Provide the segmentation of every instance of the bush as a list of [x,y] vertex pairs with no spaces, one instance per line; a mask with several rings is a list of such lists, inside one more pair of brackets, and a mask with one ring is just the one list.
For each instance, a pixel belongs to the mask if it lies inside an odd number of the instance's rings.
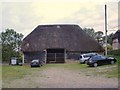
[[116,50],[108,51],[109,56],[110,55],[113,55],[120,56],[120,49]]
[[113,49],[111,45],[107,45],[107,48],[108,50],[112,50]]

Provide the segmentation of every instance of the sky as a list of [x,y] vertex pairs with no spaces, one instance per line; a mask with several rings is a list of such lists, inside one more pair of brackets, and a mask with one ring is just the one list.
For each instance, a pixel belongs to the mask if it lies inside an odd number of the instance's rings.
[[25,36],[24,37],[26,36],[35,29],[38,25],[53,24],[76,24],[83,28],[87,27],[88,28],[93,28],[96,32],[99,31],[105,32],[104,25],[105,20],[104,19],[104,11],[105,3],[107,6],[107,14],[108,30],[108,34],[113,33],[115,33],[118,29],[118,1],[120,0],[83,0],[41,0],[2,0],[0,4],[0,10],[1,14],[0,19],[0,30],[4,31],[5,29],[10,28],[8,29],[13,29],[19,33],[21,33]]

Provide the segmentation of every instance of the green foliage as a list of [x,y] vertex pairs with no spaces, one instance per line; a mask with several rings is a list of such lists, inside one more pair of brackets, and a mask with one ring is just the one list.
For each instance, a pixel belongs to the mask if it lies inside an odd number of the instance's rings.
[[[107,44],[107,50],[110,51],[113,49],[112,46],[113,45]],[[105,45],[103,45],[104,50],[105,49]]]
[[101,41],[103,36],[103,32],[101,31],[97,31],[99,32],[95,32],[95,38],[99,43]]
[[2,45],[0,43],[0,61],[2,61]]
[[[112,39],[114,35],[113,33],[112,33],[108,35],[107,38],[107,43],[111,45],[112,45]],[[103,40],[105,43],[105,36],[103,36]]]
[[107,41],[110,45],[112,45],[112,39],[114,34],[112,32],[109,36],[108,34]]
[[108,51],[109,56],[110,55],[113,55],[120,56],[120,49],[116,50]]
[[109,51],[112,50],[112,46],[111,45],[107,45],[107,48]]
[[83,28],[83,29],[87,34],[93,38],[95,37],[95,30],[92,28]]
[[101,31],[94,32],[96,31],[92,28],[84,28],[83,30],[90,36],[96,40],[101,43],[101,41],[103,36],[103,32]]
[[13,57],[22,57],[20,55],[22,54],[19,53],[21,48],[20,49],[21,45],[23,36],[21,33],[18,33],[12,29],[6,29],[5,32],[1,32],[0,37],[1,37],[2,51],[2,57],[3,61],[5,61],[9,62],[12,56]]
[[[105,43],[105,36],[103,36],[103,32],[101,31],[94,32],[96,31],[92,28],[83,28],[84,31],[90,36],[100,43]],[[112,45],[112,41],[114,34],[112,33],[108,35],[107,36],[107,43],[111,45]]]

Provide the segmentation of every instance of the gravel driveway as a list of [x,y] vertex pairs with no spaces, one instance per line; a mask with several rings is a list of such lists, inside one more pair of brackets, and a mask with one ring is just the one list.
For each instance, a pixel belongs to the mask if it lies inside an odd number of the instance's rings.
[[118,79],[116,78],[109,78],[101,77],[95,76],[97,77],[90,76],[86,76],[83,74],[81,74],[75,71],[63,68],[64,67],[49,67],[51,68],[46,68],[46,69],[35,72],[34,72],[30,75],[28,75],[21,79],[18,79],[14,80],[10,83],[5,83],[3,87],[8,88],[28,88],[26,87],[31,88],[117,88],[118,86]]

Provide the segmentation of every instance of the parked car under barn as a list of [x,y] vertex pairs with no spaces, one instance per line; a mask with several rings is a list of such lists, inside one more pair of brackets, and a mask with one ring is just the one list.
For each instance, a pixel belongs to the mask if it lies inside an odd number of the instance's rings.
[[38,67],[43,66],[43,62],[38,59],[33,59],[30,64],[31,67]]

